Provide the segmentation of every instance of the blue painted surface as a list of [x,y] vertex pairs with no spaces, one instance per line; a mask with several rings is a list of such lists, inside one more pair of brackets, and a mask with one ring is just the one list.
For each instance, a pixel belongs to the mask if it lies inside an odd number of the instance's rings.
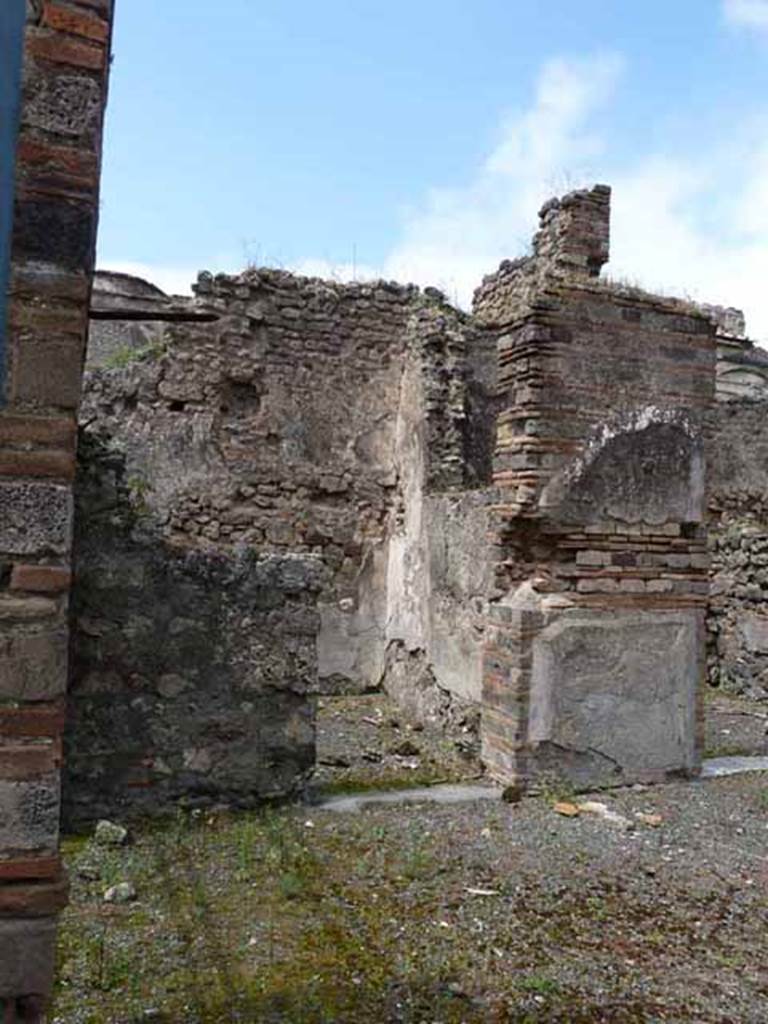
[[23,38],[26,10],[25,0],[0,0],[0,397],[5,395],[6,339],[7,298],[13,207],[15,154],[18,129]]

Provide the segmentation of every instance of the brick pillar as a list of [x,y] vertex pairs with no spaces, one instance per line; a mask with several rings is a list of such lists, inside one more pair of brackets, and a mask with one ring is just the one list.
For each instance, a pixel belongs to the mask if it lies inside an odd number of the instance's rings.
[[112,19],[112,0],[36,0],[27,3],[23,43],[22,88],[16,135],[15,178],[9,278],[0,327],[4,342],[3,406],[0,410],[0,1002],[2,1023],[41,1020],[52,982],[57,914],[66,901],[67,888],[58,854],[60,764],[67,675],[67,620],[77,413],[94,258],[103,115],[105,106]]
[[706,505],[703,447],[704,417],[714,398],[715,343],[712,319],[689,303],[603,283],[594,274],[608,255],[608,190],[601,186],[545,205],[532,258],[502,265],[476,292],[475,316],[497,332],[499,402],[493,479],[502,498],[495,510],[496,587],[486,630],[482,719],[483,756],[492,774],[504,782],[533,782],[547,774],[560,775],[579,787],[654,780],[698,771],[701,751],[701,691],[704,667],[703,616],[707,598]]

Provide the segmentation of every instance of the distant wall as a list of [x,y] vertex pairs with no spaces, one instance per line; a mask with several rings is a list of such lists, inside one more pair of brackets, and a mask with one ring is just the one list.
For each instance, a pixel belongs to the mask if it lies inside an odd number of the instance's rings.
[[[83,409],[77,550],[74,653],[66,804],[74,816],[108,807],[163,806],[180,797],[246,800],[258,793],[287,793],[300,781],[313,747],[295,722],[311,727],[312,693],[357,692],[389,684],[400,649],[426,661],[436,688],[435,708],[445,718],[454,694],[462,705],[479,699],[480,650],[475,623],[489,564],[481,522],[491,465],[495,352],[491,339],[435,292],[385,283],[341,285],[263,269],[236,277],[201,275],[185,312],[215,317],[215,323],[166,323],[161,344],[132,351],[87,374]],[[217,744],[218,720],[255,699],[244,694],[237,672],[256,671],[264,649],[283,666],[241,722],[250,729],[248,773],[238,745]],[[252,589],[266,566],[316,566],[297,589],[278,581],[268,616],[260,615]],[[118,297],[137,290],[118,281],[112,297],[101,288],[99,303],[121,309]],[[471,555],[464,542],[464,508],[478,517]],[[221,609],[243,607],[256,643]],[[184,630],[205,638],[215,655],[205,657],[192,642],[185,654]],[[296,758],[280,736],[296,735]],[[276,748],[272,751],[256,735],[273,735]],[[251,773],[250,790],[231,780]],[[300,666],[287,656],[300,643]],[[200,750],[203,768],[188,769]],[[181,692],[168,696],[167,676]],[[114,525],[128,515],[130,528]]]
[[[171,307],[171,301],[160,289],[146,281],[127,274],[98,270],[95,275],[91,304],[92,318],[89,323],[86,366],[88,370],[103,366],[119,366],[129,362],[134,355],[146,349],[161,345],[164,337],[165,326],[162,321],[149,319],[153,314],[161,315]],[[110,319],[93,319],[93,312],[110,315]],[[116,318],[119,313],[126,314],[124,319]],[[137,315],[143,316],[141,320],[130,318]]]
[[768,397],[720,402],[710,416],[709,498],[711,511],[710,542],[713,563],[711,598],[707,618],[709,682],[728,691],[760,699],[768,699],[768,430]]

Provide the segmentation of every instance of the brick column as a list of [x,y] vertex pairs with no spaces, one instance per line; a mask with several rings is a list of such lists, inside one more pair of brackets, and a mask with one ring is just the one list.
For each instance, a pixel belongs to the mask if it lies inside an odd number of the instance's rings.
[[15,186],[9,284],[4,322],[0,326],[5,341],[4,404],[0,414],[0,1003],[3,1022],[40,1020],[52,982],[56,915],[66,901],[66,884],[58,854],[59,791],[68,643],[67,617],[76,423],[94,258],[102,130],[111,37],[112,0],[33,0],[27,2],[23,47],[23,78],[16,145]]
[[486,629],[482,721],[483,756],[493,776],[507,783],[530,783],[555,774],[580,787],[660,780],[674,774],[695,775],[701,756],[701,691],[704,663],[703,616],[707,598],[706,507],[703,443],[704,417],[714,398],[715,342],[711,316],[688,303],[598,281],[597,272],[607,257],[609,190],[600,186],[545,205],[532,258],[505,264],[476,292],[476,316],[497,331],[499,401],[493,479],[503,499],[495,508],[496,588]]

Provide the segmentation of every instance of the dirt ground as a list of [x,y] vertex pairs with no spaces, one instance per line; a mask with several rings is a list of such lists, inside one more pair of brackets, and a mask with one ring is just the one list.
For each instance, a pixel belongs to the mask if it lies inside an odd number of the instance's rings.
[[[561,1022],[710,1022],[720,1024],[765,1024],[768,1013],[768,772],[594,794],[544,793],[512,805],[498,800],[454,804],[404,803],[341,813],[315,805],[244,814],[226,812],[180,814],[175,821],[134,828],[131,843],[110,849],[84,837],[66,841],[74,895],[61,929],[58,994],[53,1018],[58,1024],[233,1021],[314,1024],[490,1024]],[[450,739],[413,727],[380,696],[324,700],[319,723],[319,763],[314,795],[477,778],[471,735]],[[716,697],[708,702],[707,755],[766,753],[767,708]],[[132,884],[136,897],[122,904],[104,903],[104,890],[119,881]],[[605,808],[568,817],[553,806],[587,801]]]

